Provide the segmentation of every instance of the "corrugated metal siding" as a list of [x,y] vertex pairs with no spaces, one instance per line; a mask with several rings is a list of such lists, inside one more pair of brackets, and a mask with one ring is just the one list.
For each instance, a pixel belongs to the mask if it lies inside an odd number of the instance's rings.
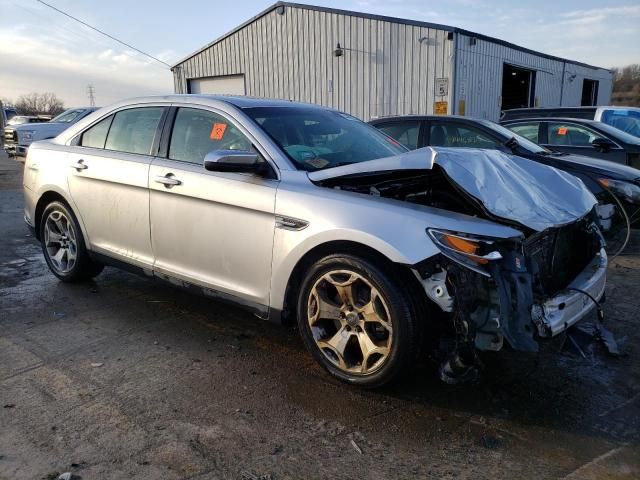
[[[321,104],[342,110],[366,120],[380,116],[410,114],[433,114],[435,101],[449,101],[453,89],[452,66],[453,42],[447,39],[447,31],[380,20],[286,6],[282,15],[273,10],[238,31],[183,62],[174,71],[175,90],[179,93],[187,93],[188,79],[222,75],[245,74],[247,95],[288,99]],[[435,78],[449,78],[450,85],[448,97],[435,98]],[[343,57],[335,57],[333,53],[338,42],[345,48]]]
[[583,83],[583,79],[599,80],[597,105],[610,105],[613,83],[613,76],[610,71],[602,69],[591,69],[578,65],[567,63],[564,80],[564,89],[562,106],[580,106]]
[[[459,113],[458,106],[460,100],[465,100],[465,116],[484,118],[495,121],[499,119],[501,99],[503,64],[507,63],[536,71],[535,96],[535,105],[541,107],[560,106],[562,96],[562,105],[569,106],[580,105],[583,77],[600,80],[598,104],[606,104],[610,101],[612,80],[612,74],[604,69],[593,69],[558,60],[547,58],[477,38],[473,46],[469,36],[458,34],[456,57],[456,113]],[[573,81],[569,80],[573,74],[577,74]],[[564,70],[564,88],[562,87],[563,79]]]

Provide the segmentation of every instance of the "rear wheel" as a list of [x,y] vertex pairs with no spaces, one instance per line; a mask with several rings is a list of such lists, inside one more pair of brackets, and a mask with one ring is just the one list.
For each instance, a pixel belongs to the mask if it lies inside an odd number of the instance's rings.
[[64,282],[72,282],[86,280],[94,277],[102,271],[103,266],[95,262],[89,257],[79,225],[70,208],[64,203],[57,201],[49,204],[44,210],[40,224],[40,236],[42,249],[47,263],[52,273]]
[[305,344],[316,360],[333,375],[342,380],[365,387],[376,387],[390,382],[413,367],[421,336],[417,334],[418,324],[411,299],[395,278],[387,269],[378,267],[367,259],[341,254],[326,257],[315,263],[308,272],[303,282],[298,299],[298,325]]

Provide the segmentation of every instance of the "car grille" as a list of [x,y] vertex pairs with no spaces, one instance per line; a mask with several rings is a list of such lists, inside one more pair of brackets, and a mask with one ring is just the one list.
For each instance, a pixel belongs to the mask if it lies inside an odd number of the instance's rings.
[[17,133],[15,129],[11,128],[5,128],[4,133],[4,143],[6,144],[10,144],[17,143]]
[[596,234],[588,231],[584,222],[579,222],[562,227],[547,230],[528,239],[525,245],[525,254],[537,267],[536,284],[544,295],[552,295],[567,287],[571,282],[592,260],[599,250],[599,244]]

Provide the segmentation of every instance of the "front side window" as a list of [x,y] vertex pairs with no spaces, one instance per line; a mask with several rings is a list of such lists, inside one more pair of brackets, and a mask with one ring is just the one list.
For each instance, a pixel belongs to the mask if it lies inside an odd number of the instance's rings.
[[559,146],[567,146],[592,147],[593,140],[601,136],[595,132],[584,127],[573,124],[569,124],[550,122],[547,127],[548,131],[548,144]]
[[108,131],[114,116],[111,115],[92,126],[83,133],[79,142],[80,146],[104,149]]
[[198,164],[202,164],[206,155],[214,150],[237,150],[248,151],[252,149],[252,142],[229,121],[220,115],[205,110],[189,108],[180,108],[176,115],[169,147],[169,159],[183,161]]
[[396,140],[406,147],[413,150],[418,148],[420,126],[421,122],[418,120],[413,121],[399,122],[394,122],[386,124],[378,125],[375,127]]
[[495,149],[499,148],[499,143],[480,130],[469,126],[443,122],[439,122],[432,125],[430,131],[430,146],[475,148],[488,149]]
[[539,135],[539,123],[529,123],[525,124],[510,125],[508,128],[515,133],[523,137],[532,142],[537,143]]
[[158,126],[165,107],[143,107],[124,110],[116,113],[109,130],[105,146],[106,149],[128,153],[142,154],[149,155],[151,150]]
[[290,159],[299,170],[312,171],[398,155],[408,150],[380,132],[375,128],[347,114],[315,107],[297,106],[284,106],[282,107],[253,107],[243,109],[271,138]]

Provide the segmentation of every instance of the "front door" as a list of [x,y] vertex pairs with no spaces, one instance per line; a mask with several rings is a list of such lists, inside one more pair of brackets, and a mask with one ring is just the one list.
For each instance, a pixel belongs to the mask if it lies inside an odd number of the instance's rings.
[[69,155],[69,172],[68,179],[70,192],[86,231],[90,248],[94,251],[144,267],[150,267],[154,261],[149,232],[149,205],[148,172],[152,158],[151,151],[166,107],[159,106],[123,109],[93,125],[82,133],[76,146],[71,147]]
[[251,150],[253,141],[226,116],[210,110],[195,108],[179,108],[176,112],[165,158],[155,158],[149,171],[151,230],[151,236],[155,257],[154,271],[160,276],[168,275],[213,290],[221,295],[230,294],[251,305],[264,306],[269,304],[269,291],[274,230],[274,211],[277,180],[247,174],[211,172],[204,169],[203,161],[206,154],[215,150]]
[[593,157],[618,163],[626,164],[626,153],[624,149],[616,146],[605,152],[597,150],[591,143],[597,138],[606,138],[604,135],[585,126],[567,122],[557,121],[559,122],[547,122],[543,136],[544,146],[552,150]]

